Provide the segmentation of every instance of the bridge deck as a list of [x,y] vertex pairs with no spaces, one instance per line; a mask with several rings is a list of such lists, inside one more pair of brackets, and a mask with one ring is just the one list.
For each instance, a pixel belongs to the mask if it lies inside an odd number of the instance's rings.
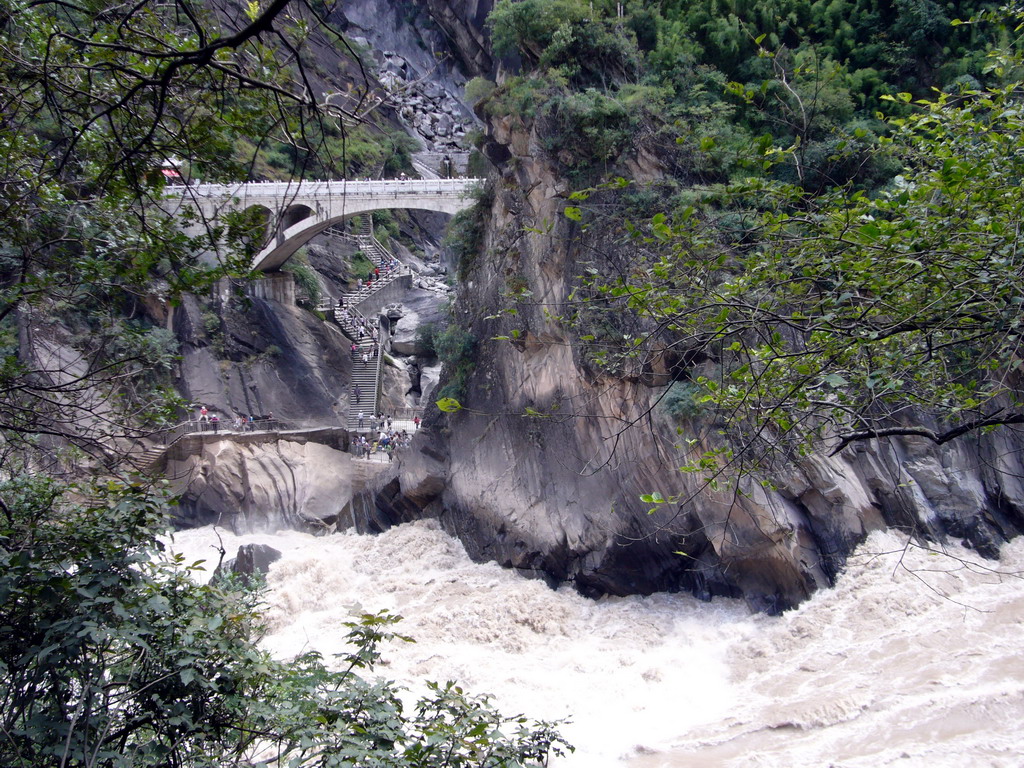
[[276,201],[280,204],[289,204],[302,198],[329,198],[337,196],[384,197],[397,195],[434,196],[465,195],[483,183],[483,179],[462,179],[384,180],[359,181],[349,180],[277,182],[244,182],[224,184],[209,183],[169,186],[163,191],[166,197],[190,197],[218,200],[263,198]]
[[482,179],[416,179],[418,180],[257,182],[171,186],[164,189],[164,198],[173,210],[165,210],[170,215],[177,216],[189,208],[201,215],[185,227],[186,234],[199,237],[209,232],[208,224],[227,211],[254,208],[264,208],[269,214],[265,232],[268,236],[261,251],[252,260],[252,269],[262,271],[274,271],[311,238],[328,227],[357,215],[381,209],[422,209],[453,215],[475,203],[469,193],[482,183]]

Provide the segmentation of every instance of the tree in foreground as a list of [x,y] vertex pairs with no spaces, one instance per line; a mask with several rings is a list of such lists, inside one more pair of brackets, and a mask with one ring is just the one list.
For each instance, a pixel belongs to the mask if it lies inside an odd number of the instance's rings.
[[[336,38],[311,4],[289,0],[211,7],[185,0],[123,4],[0,0],[0,398],[0,765],[12,768],[118,768],[214,766],[506,766],[543,764],[564,745],[549,725],[501,717],[484,700],[468,696],[454,684],[438,685],[409,710],[392,684],[371,678],[380,643],[393,637],[391,616],[367,616],[351,626],[352,651],[330,667],[314,654],[280,663],[261,651],[258,598],[228,583],[199,586],[189,576],[190,564],[163,558],[156,537],[167,529],[167,500],[133,480],[112,480],[124,441],[169,420],[176,404],[170,376],[176,353],[174,339],[145,308],[174,302],[181,293],[199,291],[224,274],[246,274],[252,234],[240,219],[195,241],[185,238],[150,205],[163,191],[162,169],[174,158],[187,176],[213,180],[243,180],[268,141],[287,145],[296,157],[316,156],[326,120],[359,120],[360,97],[323,109],[303,60],[303,44],[314,33]],[[217,264],[205,264],[200,256],[226,240]]]
[[0,279],[0,429],[5,440],[30,444],[45,434],[50,445],[67,440],[95,455],[112,452],[117,437],[138,435],[171,417],[175,403],[169,374],[176,349],[173,338],[155,323],[146,308],[177,300],[183,292],[202,291],[224,274],[247,275],[254,236],[243,215],[211,226],[203,238],[187,239],[153,205],[164,193],[164,169],[177,168],[184,180],[244,180],[270,146],[287,145],[297,157],[316,157],[329,123],[342,130],[360,119],[360,97],[323,106],[308,76],[301,46],[313,35],[343,43],[308,3],[277,0],[266,5],[203,4],[187,0],[122,4],[1,1],[0,6]]
[[469,696],[454,683],[430,684],[428,693],[407,710],[394,684],[372,678],[381,642],[404,638],[392,631],[397,617],[387,614],[366,615],[349,625],[350,651],[327,664],[313,652],[289,662],[276,661],[256,646],[262,632],[258,595],[225,578],[200,586],[189,573],[197,565],[163,557],[155,538],[165,527],[163,502],[140,488],[122,485],[60,487],[43,479],[24,479],[0,485],[4,502],[0,538],[0,764],[11,768],[189,766],[542,766],[567,747],[550,724],[500,716],[485,699]]

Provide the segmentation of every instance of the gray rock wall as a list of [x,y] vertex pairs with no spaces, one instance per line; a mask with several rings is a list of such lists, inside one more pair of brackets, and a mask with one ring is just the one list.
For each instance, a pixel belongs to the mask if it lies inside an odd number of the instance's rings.
[[319,531],[350,527],[353,492],[352,456],[338,448],[316,442],[270,437],[259,440],[240,440],[204,436],[202,443],[168,461],[166,476],[172,479],[172,491],[182,494],[177,519],[183,525],[221,524],[237,532],[274,531],[284,528]]
[[176,310],[175,327],[182,350],[178,390],[195,405],[203,404],[229,422],[237,414],[272,414],[297,425],[324,426],[339,424],[346,405],[350,365],[349,342],[337,327],[296,306],[258,298],[240,297],[228,303],[201,303],[188,296]]
[[416,4],[424,7],[432,20],[442,29],[451,41],[450,49],[458,58],[465,70],[473,76],[485,76],[492,75],[495,67],[495,62],[490,52],[489,39],[484,22],[494,5],[493,0],[417,0]]
[[[1012,434],[995,433],[943,448],[910,439],[854,445],[835,457],[816,456],[787,467],[771,492],[751,478],[714,491],[677,468],[707,448],[696,423],[677,430],[652,409],[663,388],[657,378],[630,373],[619,380],[594,374],[576,355],[573,331],[556,318],[585,259],[590,267],[610,248],[560,215],[566,189],[530,127],[511,117],[490,124],[490,143],[517,161],[503,166],[486,238],[460,295],[455,316],[466,319],[479,345],[460,413],[432,413],[399,472],[377,495],[377,526],[424,516],[437,517],[478,559],[491,559],[555,583],[570,582],[586,594],[620,594],[684,588],[699,596],[742,595],[754,609],[778,613],[832,582],[851,550],[873,529],[893,525],[930,538],[956,537],[986,555],[995,555],[1002,540],[1024,529],[1021,444]],[[528,288],[537,305],[523,304],[513,319],[501,315],[510,276]],[[647,155],[631,169],[640,178],[657,176],[657,159]],[[652,492],[676,500],[655,509],[639,497]],[[518,342],[494,341],[515,329],[523,334]],[[544,416],[524,416],[528,409]]]

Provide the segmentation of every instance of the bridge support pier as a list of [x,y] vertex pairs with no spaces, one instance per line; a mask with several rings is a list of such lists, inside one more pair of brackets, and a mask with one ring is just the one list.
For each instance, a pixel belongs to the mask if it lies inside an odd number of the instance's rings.
[[[256,298],[271,300],[288,305],[296,305],[296,289],[293,275],[288,272],[276,272],[272,273],[266,273],[259,279],[252,280],[245,283],[244,289],[247,295]],[[227,301],[230,297],[233,281],[226,279],[218,281],[217,291],[222,301]]]

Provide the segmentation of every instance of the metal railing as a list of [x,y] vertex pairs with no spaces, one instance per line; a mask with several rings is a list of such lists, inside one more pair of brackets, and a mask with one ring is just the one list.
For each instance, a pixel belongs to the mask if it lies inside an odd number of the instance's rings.
[[165,187],[164,197],[231,198],[271,197],[276,198],[315,197],[329,197],[337,195],[370,197],[411,195],[456,196],[464,195],[483,183],[483,179],[438,179],[415,180],[359,181],[340,180],[330,181],[316,180],[293,182],[260,181],[223,184],[219,183],[204,183],[188,185]]
[[422,419],[423,414],[425,410],[425,406],[410,407],[395,409],[387,412],[387,415],[392,417],[394,421],[411,421],[418,416]]
[[240,434],[250,432],[275,431],[284,431],[295,426],[291,422],[275,418],[255,418],[252,422],[245,421],[240,428],[235,428],[234,419],[224,419],[217,422],[205,421],[201,419],[187,421],[158,431],[153,434],[159,434],[163,445],[168,447],[187,435],[196,434],[204,434],[225,433]]
[[382,367],[385,354],[385,346],[390,336],[390,329],[386,328],[384,323],[378,323],[378,340],[375,381],[374,404],[375,412],[379,412],[380,401],[382,394]]

